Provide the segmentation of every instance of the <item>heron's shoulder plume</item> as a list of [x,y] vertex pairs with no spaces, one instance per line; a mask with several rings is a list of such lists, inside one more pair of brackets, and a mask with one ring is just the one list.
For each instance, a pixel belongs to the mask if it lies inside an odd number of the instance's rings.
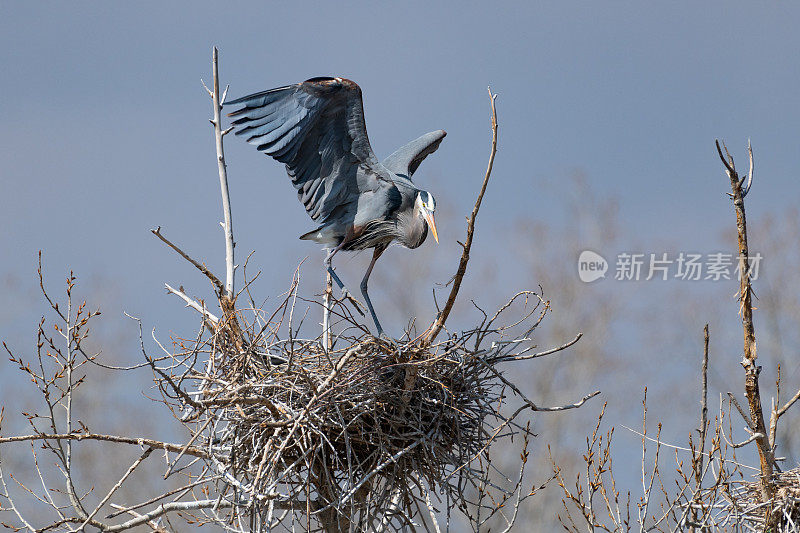
[[228,106],[244,104],[244,108],[228,113],[228,116],[235,116],[242,113],[249,108],[259,107],[279,98],[286,92],[296,89],[298,84],[292,85],[284,86],[262,91],[241,97],[233,100],[226,101],[221,105]]
[[224,102],[223,106],[241,105],[244,104],[244,108],[228,113],[228,117],[234,117],[246,112],[251,109],[265,106],[281,98],[285,97],[287,93],[295,92],[299,90],[318,91],[330,93],[342,89],[346,89],[360,92],[360,88],[357,83],[345,78],[328,76],[316,76],[295,84],[283,86],[258,92],[235,99]]
[[298,87],[312,94],[333,94],[340,92],[345,94],[349,93],[361,97],[361,89],[357,83],[346,78],[340,77],[335,77],[323,76],[321,77],[313,77],[299,84]]
[[316,76],[318,77],[313,77],[306,80],[305,83],[324,82],[332,82],[336,80],[336,78],[331,76]]

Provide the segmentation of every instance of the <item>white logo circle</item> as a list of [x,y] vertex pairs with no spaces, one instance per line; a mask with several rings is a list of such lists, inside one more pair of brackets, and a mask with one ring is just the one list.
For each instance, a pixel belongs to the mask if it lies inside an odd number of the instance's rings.
[[608,269],[608,263],[602,256],[595,252],[588,250],[584,250],[580,255],[578,259],[578,272],[580,280],[586,283],[589,283],[604,277]]

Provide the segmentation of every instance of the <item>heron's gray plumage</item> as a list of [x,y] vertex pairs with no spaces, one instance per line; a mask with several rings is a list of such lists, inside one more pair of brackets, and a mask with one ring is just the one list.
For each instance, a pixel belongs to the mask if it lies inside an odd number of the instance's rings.
[[420,164],[426,157],[438,149],[441,142],[446,135],[445,130],[437,130],[425,134],[398,149],[384,160],[383,164],[388,170],[396,175],[409,179],[409,180]]
[[340,78],[312,78],[306,82],[261,92],[229,102],[225,105],[243,104],[243,107],[231,113],[236,135],[245,136],[248,143],[256,145],[257,149],[284,163],[300,200],[313,220],[326,221],[335,211],[339,214],[341,206],[354,202],[361,195],[380,194],[381,190],[393,187],[390,173],[378,161],[370,146],[364,121],[360,87],[354,82]]
[[443,130],[430,132],[400,148],[381,163],[374,154],[367,135],[360,87],[354,82],[343,78],[317,77],[304,82],[257,93],[225,103],[243,106],[231,113],[236,135],[244,137],[260,151],[283,163],[301,201],[310,217],[322,225],[300,237],[321,243],[332,249],[325,261],[329,271],[343,289],[343,285],[330,266],[330,260],[337,251],[375,248],[373,260],[362,282],[362,290],[377,327],[381,331],[366,290],[366,283],[375,261],[391,242],[396,241],[409,248],[421,246],[428,233],[428,219],[433,224],[434,201],[431,195],[416,188],[410,179],[423,159],[436,150],[446,134]]
[[383,219],[370,221],[362,234],[343,246],[343,250],[359,250],[386,246],[393,241],[397,241],[404,246],[411,249],[417,248],[425,241],[428,231],[428,226],[423,219],[419,219],[417,213],[405,211],[399,211],[396,219]]

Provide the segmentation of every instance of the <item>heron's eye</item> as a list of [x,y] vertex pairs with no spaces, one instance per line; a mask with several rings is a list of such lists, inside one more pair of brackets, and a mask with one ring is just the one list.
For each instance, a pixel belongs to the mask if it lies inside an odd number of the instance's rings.
[[422,206],[427,210],[433,212],[435,209],[435,202],[432,196],[426,191],[420,191],[419,196],[419,200]]
[[429,211],[433,211],[433,198],[428,191],[420,191],[419,194],[420,203],[421,203],[423,207]]

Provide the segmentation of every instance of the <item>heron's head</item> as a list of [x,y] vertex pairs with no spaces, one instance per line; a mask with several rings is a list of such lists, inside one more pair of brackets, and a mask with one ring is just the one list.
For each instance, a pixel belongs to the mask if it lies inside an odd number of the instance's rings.
[[435,205],[435,201],[433,197],[429,192],[423,190],[418,192],[415,203],[418,211],[426,221],[431,230],[433,236],[437,243],[439,242],[434,217]]

